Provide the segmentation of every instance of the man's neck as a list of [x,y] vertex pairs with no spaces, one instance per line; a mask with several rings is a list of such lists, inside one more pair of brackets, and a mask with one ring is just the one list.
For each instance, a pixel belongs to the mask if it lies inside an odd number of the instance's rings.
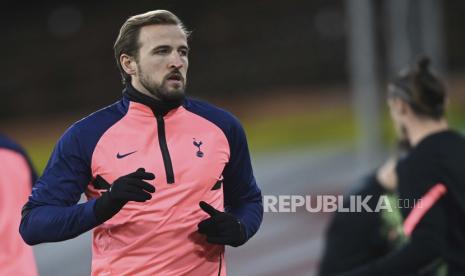
[[409,141],[412,146],[416,146],[419,142],[429,135],[439,132],[444,131],[448,129],[448,124],[445,119],[435,120],[431,120],[415,120],[411,125],[408,130]]
[[160,99],[148,91],[139,81],[135,81],[134,77],[131,81],[131,85],[139,92],[156,100],[160,101]]
[[166,114],[170,111],[179,107],[184,103],[184,99],[181,99],[173,101],[161,101],[142,92],[137,90],[138,89],[130,85],[126,85],[124,92],[125,96],[130,100],[136,102],[141,103],[151,108],[155,115],[155,116],[160,115],[164,116]]

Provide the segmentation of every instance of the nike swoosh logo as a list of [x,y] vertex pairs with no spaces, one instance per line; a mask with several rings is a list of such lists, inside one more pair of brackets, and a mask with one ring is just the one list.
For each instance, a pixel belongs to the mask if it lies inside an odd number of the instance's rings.
[[134,151],[129,153],[123,154],[122,155],[118,152],[116,156],[119,160],[120,159],[123,158],[136,152],[138,151]]

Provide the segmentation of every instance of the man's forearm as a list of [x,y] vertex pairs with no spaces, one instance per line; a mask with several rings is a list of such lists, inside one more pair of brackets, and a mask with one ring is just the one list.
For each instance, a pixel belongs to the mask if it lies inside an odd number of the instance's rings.
[[94,209],[95,199],[85,203],[69,206],[58,206],[46,205],[34,207],[24,213],[21,222],[19,230],[24,241],[29,245],[33,245],[45,242],[57,242],[73,238],[93,228],[99,224],[95,218]]

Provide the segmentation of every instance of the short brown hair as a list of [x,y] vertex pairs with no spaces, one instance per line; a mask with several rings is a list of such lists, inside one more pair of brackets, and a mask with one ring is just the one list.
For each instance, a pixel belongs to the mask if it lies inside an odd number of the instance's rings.
[[150,25],[178,25],[188,37],[189,33],[179,18],[168,10],[155,10],[132,16],[128,18],[121,28],[114,45],[114,51],[116,62],[121,74],[123,85],[131,82],[131,76],[127,74],[121,66],[120,59],[121,54],[126,54],[135,58],[138,59],[138,51],[140,47],[139,38],[140,29],[145,26]]

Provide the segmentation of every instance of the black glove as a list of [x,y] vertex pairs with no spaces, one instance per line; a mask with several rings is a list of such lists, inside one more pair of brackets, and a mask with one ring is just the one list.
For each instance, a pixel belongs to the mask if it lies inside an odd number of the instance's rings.
[[147,172],[146,173],[144,168],[139,168],[137,171],[121,177],[114,181],[108,191],[103,193],[101,197],[96,200],[94,207],[94,212],[98,222],[102,223],[112,217],[121,210],[124,205],[129,201],[144,202],[152,198],[151,193],[155,193],[155,187],[143,180],[151,180],[155,179],[154,174]]
[[217,210],[206,202],[202,201],[199,204],[201,209],[210,215],[210,218],[202,221],[198,224],[198,232],[207,236],[207,242],[217,244],[221,244],[230,245],[236,247],[241,245],[245,243],[246,239],[245,230],[239,220],[234,216],[230,214]]

